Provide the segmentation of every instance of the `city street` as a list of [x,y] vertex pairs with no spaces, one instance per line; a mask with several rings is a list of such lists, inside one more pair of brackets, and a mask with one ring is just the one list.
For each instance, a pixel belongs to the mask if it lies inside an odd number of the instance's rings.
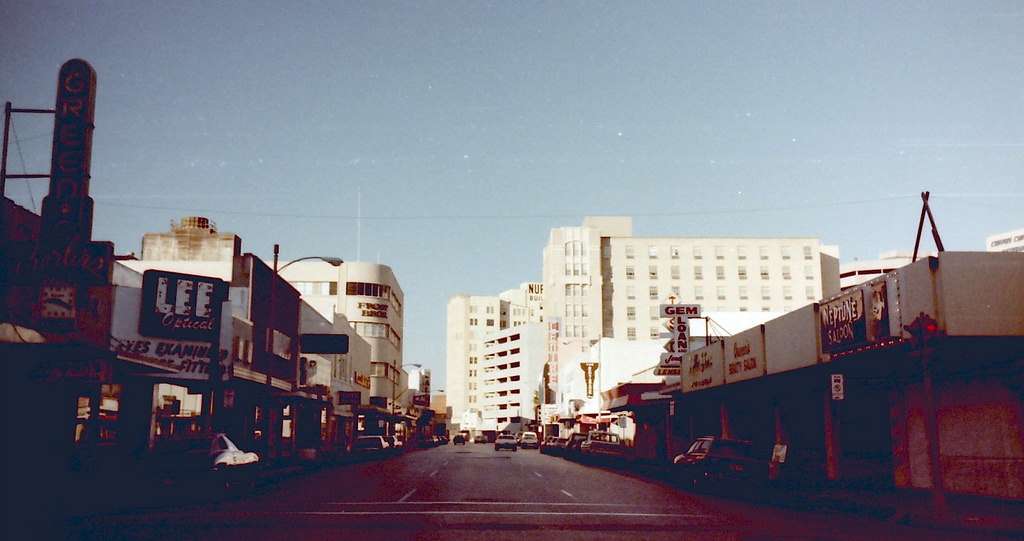
[[658,479],[647,479],[622,469],[589,466],[530,450],[496,452],[492,445],[472,444],[412,451],[390,459],[333,466],[278,477],[260,484],[254,491],[222,499],[196,498],[196,504],[160,505],[142,498],[120,510],[62,519],[33,534],[35,538],[80,539],[452,539],[816,539],[965,539],[965,533],[911,527],[853,514],[802,511],[727,496],[687,492]]

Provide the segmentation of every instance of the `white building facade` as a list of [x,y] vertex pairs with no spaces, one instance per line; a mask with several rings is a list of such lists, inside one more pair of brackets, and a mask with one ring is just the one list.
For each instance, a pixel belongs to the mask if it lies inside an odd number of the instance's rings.
[[1003,252],[1020,252],[1024,251],[1024,228],[1014,230],[993,235],[986,238],[986,251]]
[[484,343],[482,366],[483,376],[482,431],[499,431],[520,432],[528,429],[537,419],[537,410],[540,402],[538,392],[541,371],[546,358],[546,344],[545,325],[536,322],[514,326],[489,334]]

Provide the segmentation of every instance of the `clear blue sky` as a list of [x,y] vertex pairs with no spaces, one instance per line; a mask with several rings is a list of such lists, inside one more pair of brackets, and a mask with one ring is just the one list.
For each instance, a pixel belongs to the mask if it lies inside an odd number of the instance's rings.
[[[53,107],[58,67],[69,58],[84,58],[98,74],[91,194],[96,201],[94,239],[114,241],[118,253],[139,252],[143,233],[163,231],[182,216],[201,215],[243,238],[243,249],[270,261],[275,242],[285,259],[321,254],[391,265],[406,293],[405,360],[434,369],[435,381],[444,382],[445,304],[456,293],[491,295],[541,278],[541,251],[552,227],[579,225],[585,215],[630,215],[637,236],[812,236],[840,247],[842,262],[913,247],[923,191],[931,191],[933,209],[947,250],[982,250],[987,235],[1024,226],[1024,7],[1020,1],[740,2],[511,2],[370,2],[0,1],[0,99],[21,107]],[[9,172],[47,172],[53,121],[16,116]],[[11,181],[6,195],[36,212],[47,189],[45,181]]]

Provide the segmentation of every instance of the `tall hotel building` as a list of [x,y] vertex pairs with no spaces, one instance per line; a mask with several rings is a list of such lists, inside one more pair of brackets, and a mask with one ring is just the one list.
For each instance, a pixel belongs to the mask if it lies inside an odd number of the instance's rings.
[[701,305],[704,312],[787,312],[839,292],[838,248],[822,246],[817,238],[690,237],[633,237],[631,217],[586,217],[581,227],[553,228],[544,251],[543,284],[545,293],[543,315],[552,332],[557,332],[558,351],[566,344],[578,344],[570,348],[580,352],[602,337],[628,341],[658,339],[664,331],[658,305],[672,303]]
[[[519,289],[508,290],[496,296],[487,296],[456,294],[449,299],[447,306],[446,371],[446,400],[451,412],[452,425],[481,428],[484,417],[487,375],[484,342],[500,331],[542,321],[542,286],[538,283],[523,283]],[[492,412],[497,405],[492,396],[487,406]]]

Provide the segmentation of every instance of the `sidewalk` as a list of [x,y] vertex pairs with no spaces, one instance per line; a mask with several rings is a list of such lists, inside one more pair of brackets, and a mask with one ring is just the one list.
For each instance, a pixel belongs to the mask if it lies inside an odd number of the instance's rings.
[[[990,533],[1024,538],[1024,502],[984,496],[950,493],[946,493],[946,504],[944,512],[936,514],[933,493],[927,490],[890,488],[878,489],[852,487],[835,484],[823,487],[760,487],[754,491],[742,489],[732,494],[779,506],[818,511],[831,511],[857,514],[895,523],[969,533]],[[668,466],[637,461],[631,468],[641,475],[661,480],[670,479]],[[731,491],[724,487],[715,493],[728,497]]]

